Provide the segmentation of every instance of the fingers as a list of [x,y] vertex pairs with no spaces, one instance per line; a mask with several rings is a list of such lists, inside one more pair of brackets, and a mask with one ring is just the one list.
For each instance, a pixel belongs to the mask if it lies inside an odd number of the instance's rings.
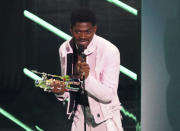
[[87,78],[89,74],[90,69],[89,65],[85,62],[78,61],[77,66],[77,71],[80,76],[81,79],[83,79],[83,77]]
[[76,67],[80,69],[78,70],[89,70],[90,69],[88,64],[86,62],[82,62],[78,61],[78,67]]
[[51,85],[50,85],[52,89],[52,91],[53,93],[62,94],[65,92],[65,88],[66,86],[64,82],[65,81],[56,80],[52,80]]

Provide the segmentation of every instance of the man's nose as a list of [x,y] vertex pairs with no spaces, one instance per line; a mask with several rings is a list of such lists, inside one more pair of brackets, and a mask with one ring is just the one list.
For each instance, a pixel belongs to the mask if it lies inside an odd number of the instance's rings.
[[85,32],[82,32],[80,36],[81,39],[83,39],[87,36],[85,36]]

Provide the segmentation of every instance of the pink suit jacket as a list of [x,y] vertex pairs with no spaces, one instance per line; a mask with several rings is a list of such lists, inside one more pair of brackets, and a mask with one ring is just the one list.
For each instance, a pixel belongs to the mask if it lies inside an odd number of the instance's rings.
[[[96,35],[95,34],[92,40],[85,51],[84,52],[86,55],[86,61],[89,65],[90,67],[90,71],[89,75],[85,81],[85,90],[86,90],[88,94],[88,98],[90,109],[96,123],[100,123],[108,119],[114,118],[113,117],[113,113],[116,111],[120,111],[121,106],[119,100],[117,93],[118,87],[120,68],[120,54],[118,49],[112,44],[108,41],[103,38]],[[66,41],[60,46],[59,50],[61,65],[61,71],[62,75],[66,75],[67,59],[67,54],[69,53],[73,53],[73,51],[69,43],[70,39]],[[67,92],[60,96],[56,95],[58,99],[62,101],[69,97],[69,96],[68,92]],[[77,118],[78,120],[78,115],[82,114],[79,109],[80,107],[79,105],[75,114],[74,122]],[[121,121],[116,121],[117,124],[118,122],[121,126]],[[68,109],[69,107],[69,103],[67,108]],[[122,117],[120,116],[115,116],[118,117]],[[63,95],[63,100],[62,98]]]

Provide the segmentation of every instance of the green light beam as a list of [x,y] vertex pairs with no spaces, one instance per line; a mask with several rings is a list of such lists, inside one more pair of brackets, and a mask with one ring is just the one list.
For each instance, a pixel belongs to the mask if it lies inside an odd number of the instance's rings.
[[34,80],[41,80],[41,77],[40,77],[32,72],[26,68],[23,69],[24,74],[28,76]]
[[35,126],[38,131],[45,131],[36,125]]
[[135,116],[131,113],[126,110],[125,109],[122,105],[121,111],[124,115],[132,119],[136,122],[136,131],[141,131],[141,126],[139,121],[138,123],[136,116]]
[[13,116],[9,113],[0,107],[0,113],[15,123],[27,131],[33,131],[33,130],[24,124]]
[[141,131],[141,129],[140,122],[137,122],[136,127],[136,131]]
[[130,6],[118,0],[106,0],[107,2],[112,3],[117,6],[132,14],[136,16],[137,16],[138,13],[137,10]]
[[131,113],[130,113],[123,108],[125,107],[122,107],[121,110],[124,115],[132,119],[136,122],[137,120],[135,116]]
[[120,70],[122,73],[135,80],[137,80],[137,74],[136,74],[133,72],[126,68],[121,65],[120,66]]
[[[58,36],[64,39],[65,40],[69,40],[67,39],[73,38],[67,34],[63,32],[57,28],[51,25],[40,18],[36,16],[28,11],[25,10],[24,13],[25,17],[26,17],[45,28],[52,32]],[[131,78],[135,80],[137,80],[137,75],[131,71],[124,67],[120,65],[120,71]],[[29,71],[30,75],[32,72],[30,73]],[[55,33],[54,31],[55,29]]]
[[68,40],[66,39],[71,39],[71,36],[68,35],[63,32],[57,28],[52,25],[48,23],[42,19],[38,17],[30,12],[26,10],[24,12],[24,16],[36,23],[45,28],[56,35],[63,39]]

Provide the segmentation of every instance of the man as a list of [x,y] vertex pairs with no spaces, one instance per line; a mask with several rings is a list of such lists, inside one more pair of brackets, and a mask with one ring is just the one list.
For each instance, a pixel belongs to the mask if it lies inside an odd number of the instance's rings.
[[[73,117],[73,121],[71,131],[85,131],[83,130],[91,131],[123,131],[121,121],[120,108],[121,108],[119,100],[117,93],[119,77],[120,69],[120,54],[117,48],[112,44],[108,41],[101,37],[95,34],[97,29],[96,22],[96,18],[93,12],[86,8],[82,8],[74,11],[71,16],[71,26],[70,30],[72,34],[72,39],[64,42],[60,47],[59,51],[61,64],[61,68],[62,76],[67,75],[82,81],[84,80],[84,85],[86,86],[81,86],[79,92],[63,92],[58,88],[54,88],[53,91],[56,95],[59,100],[65,100],[69,98],[67,110],[67,114],[69,115],[69,119]],[[58,87],[63,87],[65,86],[64,82],[60,82]],[[85,124],[83,123],[85,119]],[[83,128],[86,127],[86,129]]]

